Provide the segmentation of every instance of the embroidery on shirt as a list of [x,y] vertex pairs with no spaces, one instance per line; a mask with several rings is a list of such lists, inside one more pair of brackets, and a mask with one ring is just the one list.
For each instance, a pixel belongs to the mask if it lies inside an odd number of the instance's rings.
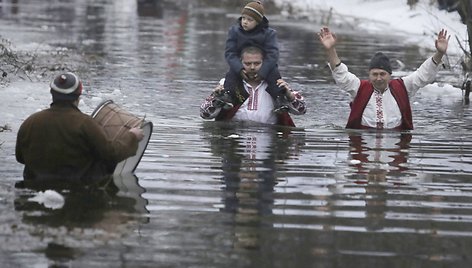
[[383,102],[382,93],[381,93],[377,91],[373,91],[375,92],[376,104],[376,118],[377,128],[380,129],[384,128],[384,121],[383,106]]
[[256,88],[255,89],[249,86],[248,87],[249,91],[248,105],[247,109],[250,110],[257,110],[258,108],[258,87]]

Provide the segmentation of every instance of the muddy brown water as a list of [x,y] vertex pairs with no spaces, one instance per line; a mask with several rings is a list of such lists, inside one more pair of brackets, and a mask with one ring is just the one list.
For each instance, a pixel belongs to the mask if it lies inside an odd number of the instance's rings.
[[[213,6],[203,1],[27,1],[2,1],[0,21],[1,36],[32,52],[42,46],[65,49],[76,56],[64,60],[81,60],[70,65],[84,78],[85,90],[82,107],[90,113],[99,100],[110,98],[124,107],[154,123],[154,133],[135,175],[114,178],[121,191],[116,195],[62,192],[67,200],[61,209],[52,210],[28,200],[35,192],[13,188],[14,182],[21,179],[22,166],[14,160],[14,143],[17,127],[25,117],[18,100],[3,102],[21,116],[7,119],[13,130],[1,132],[0,225],[2,267],[197,267],[470,267],[472,246],[472,154],[471,113],[460,97],[420,93],[413,101],[415,131],[405,134],[394,132],[352,132],[344,129],[349,103],[348,97],[335,87],[324,64],[324,56],[313,34],[319,27],[316,22],[290,21],[274,15],[272,23],[278,31],[281,50],[280,69],[283,76],[306,97],[309,109],[306,115],[293,117],[298,128],[289,130],[266,126],[246,124],[230,125],[203,121],[198,115],[200,103],[226,71],[223,54],[226,31],[239,11],[233,4]],[[402,61],[410,72],[429,55],[415,46],[403,46],[388,36],[364,34],[358,37],[349,26],[335,25],[336,30],[343,39],[338,52],[355,73],[362,75],[368,60],[375,51],[384,50]],[[25,109],[33,110],[48,103],[48,98],[31,98]],[[451,74],[444,70],[437,80],[450,79]],[[22,90],[11,83],[0,90]]]

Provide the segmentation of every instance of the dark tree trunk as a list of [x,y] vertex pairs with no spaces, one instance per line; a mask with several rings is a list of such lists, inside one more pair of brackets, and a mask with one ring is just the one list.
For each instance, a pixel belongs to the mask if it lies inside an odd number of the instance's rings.
[[472,14],[471,9],[472,5],[471,4],[471,0],[461,0],[461,3],[459,12],[461,16],[463,23],[465,23],[467,27],[468,36],[469,52],[469,54],[472,50],[472,42],[470,42],[470,41],[472,37]]

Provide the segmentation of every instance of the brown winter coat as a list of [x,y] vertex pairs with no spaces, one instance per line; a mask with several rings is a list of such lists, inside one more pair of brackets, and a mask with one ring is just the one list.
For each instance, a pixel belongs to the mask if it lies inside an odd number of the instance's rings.
[[102,127],[89,116],[81,112],[76,106],[69,102],[56,102],[51,104],[50,108],[36,113],[27,118],[21,126],[18,132],[16,147],[16,158],[18,162],[25,164],[24,173],[25,182],[30,180],[35,181],[58,181],[85,184],[93,183],[107,175],[112,173],[117,163],[135,154],[138,146],[138,139],[131,133],[114,142],[107,139],[106,135]]

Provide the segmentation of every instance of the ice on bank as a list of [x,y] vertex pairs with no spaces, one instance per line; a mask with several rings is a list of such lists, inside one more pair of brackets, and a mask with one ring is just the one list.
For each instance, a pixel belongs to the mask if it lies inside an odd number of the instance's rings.
[[[354,31],[365,31],[397,34],[401,34],[409,37],[411,41],[428,48],[432,46],[431,39],[441,28],[447,29],[449,33],[453,35],[450,42],[449,53],[461,53],[461,49],[455,38],[465,44],[467,37],[467,26],[461,22],[460,15],[456,12],[448,12],[444,10],[440,10],[437,5],[437,1],[425,0],[419,0],[417,4],[412,7],[408,5],[406,0],[292,0],[273,0],[278,6],[287,11],[291,10],[290,14],[295,14],[299,17],[304,17],[309,20],[321,22],[321,24],[330,23],[341,24],[346,27],[350,27]],[[327,14],[331,14],[330,18]]]

